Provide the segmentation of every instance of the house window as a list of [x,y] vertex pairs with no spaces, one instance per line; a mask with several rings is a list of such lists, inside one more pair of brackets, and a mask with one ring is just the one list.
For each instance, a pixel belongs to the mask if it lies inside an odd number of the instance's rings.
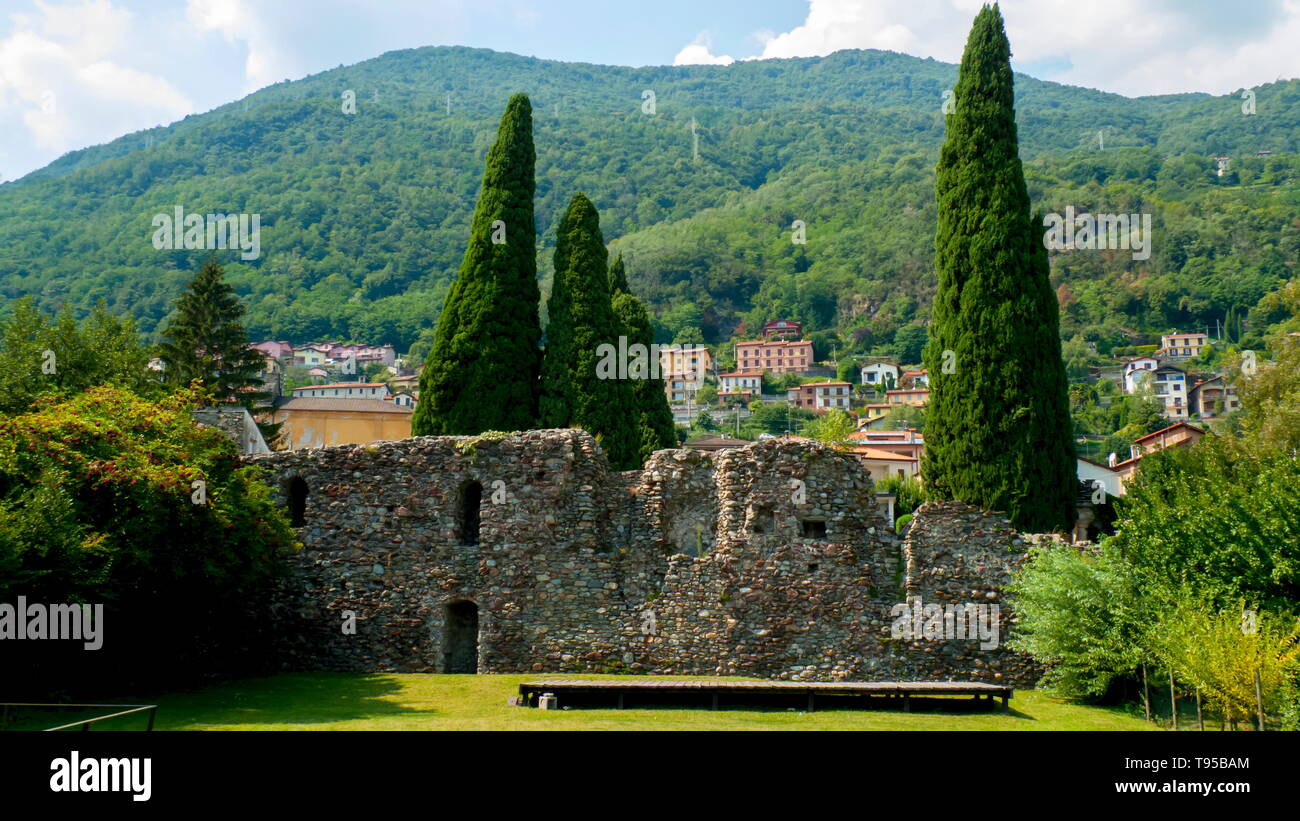
[[775,516],[772,508],[765,506],[759,506],[752,509],[750,513],[750,533],[758,535],[775,533]]

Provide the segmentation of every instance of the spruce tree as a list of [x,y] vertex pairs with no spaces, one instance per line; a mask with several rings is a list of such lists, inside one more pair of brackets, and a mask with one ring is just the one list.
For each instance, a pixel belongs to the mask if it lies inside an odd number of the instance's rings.
[[530,102],[525,94],[512,95],[502,117],[495,142],[488,153],[480,194],[472,220],[470,240],[457,278],[450,288],[436,328],[434,342],[420,379],[420,398],[412,419],[412,435],[472,435],[488,430],[512,431],[533,428],[537,421],[541,331],[538,313],[540,293],[536,278],[534,205],[535,165]]
[[[657,377],[633,380],[632,389],[636,412],[639,462],[642,466],[655,450],[676,447],[678,443],[672,411],[669,406],[662,378]],[[621,283],[623,287],[615,292],[612,304],[614,312],[622,327],[622,333],[626,336],[628,347],[639,344],[649,351],[654,338],[653,324],[650,316],[640,301],[626,290],[626,279],[623,275],[621,254],[611,267],[611,284]]]
[[[196,378],[216,403],[234,403],[246,408],[255,416],[269,412],[274,397],[263,389],[260,374],[264,367],[263,353],[250,347],[241,321],[246,309],[232,287],[224,281],[222,268],[214,259],[208,259],[177,300],[175,317],[161,333],[162,339],[157,348],[165,383],[175,387],[186,387]],[[259,421],[258,426],[269,446],[274,444],[282,424]]]
[[1032,531],[1071,527],[1077,483],[1055,295],[1050,287],[1047,252],[1043,245],[1041,221],[1030,215],[1030,202],[1018,153],[1009,45],[998,8],[986,6],[977,15],[964,52],[936,177],[937,213],[936,266],[938,282],[924,362],[929,370],[930,392],[922,473],[932,495],[1006,512],[1018,529]]
[[540,419],[543,427],[558,428],[577,426],[596,436],[615,471],[639,467],[639,435],[631,380],[609,377],[598,368],[601,358],[600,345],[612,345],[616,350],[624,331],[613,310],[609,288],[608,258],[595,207],[582,193],[575,195],[558,226],[554,265],[555,273],[548,308],[547,339],[541,373]]

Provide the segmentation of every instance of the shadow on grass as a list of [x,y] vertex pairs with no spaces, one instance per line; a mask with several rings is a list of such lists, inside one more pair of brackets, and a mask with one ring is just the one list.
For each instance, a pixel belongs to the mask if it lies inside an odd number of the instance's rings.
[[[3,720],[0,720],[0,730],[13,731],[43,731],[85,720],[108,715],[123,710],[153,702],[122,700],[119,706],[88,708],[66,706],[9,708]],[[148,712],[142,712],[97,722],[91,726],[91,730],[142,731],[148,728]],[[80,731],[81,727],[74,727],[67,731]],[[119,704],[110,700],[104,704]]]
[[[309,725],[400,717],[437,716],[438,710],[404,705],[391,700],[403,690],[400,680],[384,674],[320,673],[286,673],[259,678],[231,680],[190,690],[175,690],[159,697],[125,697],[104,699],[101,703],[158,704],[155,730],[189,730],[215,726],[260,725]],[[115,712],[112,707],[91,709],[55,708],[11,710],[8,730],[37,731]],[[91,731],[143,731],[148,725],[144,713],[96,722]]]
[[304,725],[373,720],[394,717],[437,716],[438,710],[405,705],[393,700],[404,688],[396,677],[384,674],[322,673],[286,673],[264,678],[239,680],[191,693],[171,693],[161,701],[158,729],[197,729],[214,725]]

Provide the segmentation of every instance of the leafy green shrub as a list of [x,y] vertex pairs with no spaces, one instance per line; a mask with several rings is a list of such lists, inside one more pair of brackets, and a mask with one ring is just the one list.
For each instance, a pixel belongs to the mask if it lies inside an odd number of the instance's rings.
[[910,514],[926,500],[924,489],[920,482],[912,477],[887,476],[875,484],[875,489],[879,492],[889,493],[895,495],[895,516],[902,516]]
[[1180,681],[1197,687],[1232,720],[1247,722],[1257,713],[1255,678],[1258,673],[1265,714],[1276,714],[1283,706],[1286,686],[1300,671],[1300,624],[1294,617],[1265,612],[1249,612],[1249,626],[1243,617],[1249,608],[1240,599],[1233,606],[1221,608],[1193,595],[1185,595],[1160,615],[1150,631],[1148,640],[1152,653]]
[[220,431],[196,425],[189,416],[198,394],[187,390],[155,404],[119,388],[96,387],[67,400],[46,397],[24,414],[0,419],[0,601],[12,603],[21,595],[30,603],[102,603],[104,607],[103,649],[85,652],[80,642],[15,642],[16,647],[40,674],[24,682],[41,694],[91,681],[98,686],[153,685],[257,667],[266,657],[259,651],[271,625],[263,608],[296,538],[255,469],[240,465],[235,448]]
[[1190,448],[1169,449],[1144,459],[1134,481],[1127,483],[1127,495],[1118,502],[1116,545],[1145,587],[1188,587],[1204,598],[1221,606],[1242,597],[1259,602],[1264,610],[1283,611],[1300,598],[1300,464],[1286,452],[1266,451],[1255,453],[1213,436]]
[[1047,667],[1042,683],[1066,696],[1101,696],[1114,678],[1132,673],[1144,659],[1141,642],[1147,620],[1146,606],[1135,591],[1125,563],[1105,545],[1098,551],[1086,551],[1053,542],[1035,546],[1009,586],[1010,604],[1019,617],[1009,647],[1030,654]]

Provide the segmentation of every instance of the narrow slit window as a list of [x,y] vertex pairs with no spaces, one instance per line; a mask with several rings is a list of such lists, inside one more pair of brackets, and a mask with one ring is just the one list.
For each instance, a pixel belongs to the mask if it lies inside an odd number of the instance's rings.
[[291,527],[301,527],[305,525],[305,516],[306,502],[308,495],[308,485],[301,477],[294,476],[288,483],[287,492]]
[[478,482],[470,482],[461,489],[461,500],[459,521],[460,525],[460,544],[469,546],[478,545],[480,537],[482,492],[484,487]]

